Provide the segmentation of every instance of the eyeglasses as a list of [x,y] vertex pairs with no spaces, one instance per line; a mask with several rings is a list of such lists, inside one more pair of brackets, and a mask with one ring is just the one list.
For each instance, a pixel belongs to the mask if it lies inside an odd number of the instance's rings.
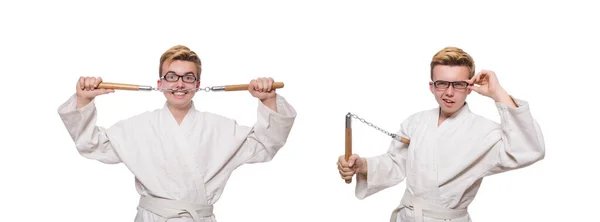
[[437,88],[447,89],[451,84],[455,89],[466,89],[469,85],[469,83],[465,81],[456,81],[452,82],[440,80],[438,80],[433,83],[433,85]]
[[190,83],[194,83],[197,79],[195,75],[188,75],[180,76],[173,73],[169,73],[164,76],[163,75],[163,79],[169,82],[177,82],[181,77],[183,80],[183,82]]

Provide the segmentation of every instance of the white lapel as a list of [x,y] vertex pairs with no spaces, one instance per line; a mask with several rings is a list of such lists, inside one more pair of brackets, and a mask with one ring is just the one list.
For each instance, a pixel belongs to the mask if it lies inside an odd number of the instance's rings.
[[192,101],[192,106],[180,124],[178,124],[175,118],[169,109],[166,103],[161,111],[160,120],[162,128],[162,134],[166,139],[164,146],[165,151],[162,152],[167,156],[166,161],[172,161],[167,164],[174,167],[174,174],[181,176],[180,180],[188,187],[192,187],[196,190],[188,190],[183,192],[197,192],[192,195],[199,199],[207,201],[204,180],[204,172],[206,169],[205,163],[198,161],[202,159],[198,157],[200,147],[197,147],[201,138],[195,138],[194,135],[201,135],[198,133],[194,133],[194,130],[201,130],[195,127],[199,117],[198,113]]
[[465,137],[472,136],[474,135],[466,135],[465,133],[469,126],[465,126],[465,121],[471,114],[468,104],[465,102],[464,106],[451,116],[446,119],[438,128],[438,142],[436,159],[437,164],[436,168],[438,172],[437,181],[437,185],[440,186],[448,182],[452,177],[458,173],[457,170],[461,170],[459,166],[461,161],[465,161],[465,156],[463,156],[463,152],[458,151],[464,150],[470,144],[464,144],[467,142]]

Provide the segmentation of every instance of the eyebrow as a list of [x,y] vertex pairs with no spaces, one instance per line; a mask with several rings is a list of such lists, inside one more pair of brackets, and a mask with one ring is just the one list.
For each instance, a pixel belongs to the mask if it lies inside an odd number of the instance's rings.
[[[176,75],[178,74],[173,71],[169,71],[165,74],[176,74]],[[194,75],[196,75],[192,72],[188,72],[184,74],[184,76],[187,75],[191,75],[189,74]]]

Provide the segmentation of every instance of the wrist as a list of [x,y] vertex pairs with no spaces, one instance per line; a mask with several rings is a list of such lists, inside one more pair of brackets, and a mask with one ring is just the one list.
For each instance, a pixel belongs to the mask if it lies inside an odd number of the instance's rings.
[[509,94],[503,89],[500,89],[493,98],[496,103],[500,103],[505,104],[512,108],[518,108],[518,106]]
[[91,103],[92,99],[85,98],[79,97],[77,97],[77,103],[76,108],[78,109],[83,107],[90,103]]
[[500,88],[493,94],[491,98],[496,102],[499,102],[506,101],[506,100],[509,96],[507,92],[502,88]]
[[276,98],[275,96],[271,98],[261,99],[262,104],[274,111],[277,112],[277,105]]
[[360,158],[361,164],[359,169],[359,173],[361,174],[365,174],[365,176],[368,172],[368,166],[366,158]]
[[271,97],[271,98],[260,99],[260,101],[264,104],[268,106],[273,105],[277,104],[276,103],[276,99],[275,97]]

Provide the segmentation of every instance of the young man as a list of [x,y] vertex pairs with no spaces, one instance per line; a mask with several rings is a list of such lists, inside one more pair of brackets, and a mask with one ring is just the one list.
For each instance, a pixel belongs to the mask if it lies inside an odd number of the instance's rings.
[[136,188],[141,197],[135,222],[165,221],[170,218],[181,218],[175,221],[216,221],[212,206],[219,198],[232,171],[244,164],[270,161],[285,144],[297,114],[294,108],[272,88],[273,79],[269,78],[260,78],[251,81],[248,89],[251,95],[258,99],[257,123],[252,127],[238,125],[234,120],[212,113],[196,110],[192,99],[196,91],[186,90],[200,86],[201,63],[197,54],[184,46],[175,46],[165,52],[160,58],[158,88],[173,89],[164,93],[166,101],[162,109],[146,112],[121,121],[106,129],[96,125],[97,116],[94,97],[115,91],[94,88],[103,80],[99,78],[80,78],[77,84],[76,93],[58,108],[58,112],[77,149],[82,156],[109,164],[124,163],[134,175]]
[[[485,70],[474,75],[474,62],[470,55],[455,47],[447,47],[435,54],[431,62],[431,80],[429,88],[440,107],[415,113],[402,122],[397,135],[411,139],[409,145],[393,140],[386,154],[363,159],[354,153],[346,162],[343,155],[338,158],[338,168],[343,180],[351,179],[357,173],[357,181],[355,192],[356,198],[363,199],[382,190],[396,185],[406,179],[406,190],[400,204],[392,213],[390,221],[447,221],[464,222],[471,221],[467,208],[474,198],[484,177],[528,166],[544,158],[545,148],[543,136],[539,126],[532,116],[528,102],[510,96],[500,84],[494,72]],[[494,100],[501,119],[499,124],[471,112],[465,100],[472,90]]]

